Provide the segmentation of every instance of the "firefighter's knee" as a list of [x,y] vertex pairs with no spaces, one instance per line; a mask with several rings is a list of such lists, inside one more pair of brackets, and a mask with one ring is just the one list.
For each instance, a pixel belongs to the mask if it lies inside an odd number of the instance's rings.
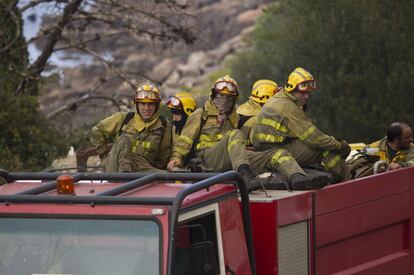
[[228,136],[229,140],[228,141],[227,149],[229,153],[236,145],[236,150],[238,147],[238,150],[243,150],[245,149],[245,145],[243,133],[239,130],[238,129],[230,131],[229,130]]
[[244,140],[243,132],[242,131],[238,129],[235,129],[230,131],[229,130],[228,135],[230,140],[234,139],[237,140]]

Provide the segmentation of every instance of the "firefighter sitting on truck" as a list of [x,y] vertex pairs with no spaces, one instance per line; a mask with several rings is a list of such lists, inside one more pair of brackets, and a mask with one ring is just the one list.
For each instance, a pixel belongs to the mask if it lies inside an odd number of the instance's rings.
[[268,150],[264,152],[254,152],[246,150],[243,134],[237,127],[239,119],[235,109],[235,104],[238,94],[238,86],[235,80],[227,75],[216,80],[212,88],[209,100],[206,102],[204,107],[198,109],[190,115],[178,139],[174,143],[172,157],[168,164],[167,169],[172,170],[176,167],[182,167],[184,158],[191,152],[193,144],[196,157],[201,160],[201,166],[204,171],[215,172],[222,172],[232,170],[240,172],[247,180],[248,184],[247,188],[251,191],[260,188],[260,183],[256,177],[256,172],[263,173],[269,171],[277,172],[277,168],[271,161],[275,156],[274,150]]
[[251,181],[255,178],[256,174],[251,168],[249,159],[246,153],[242,132],[237,129],[238,121],[238,117],[234,107],[239,93],[236,81],[227,75],[218,79],[213,85],[209,99],[205,104],[203,108],[199,108],[189,116],[187,121],[178,138],[174,143],[172,155],[167,167],[171,171],[176,167],[182,167],[184,158],[190,153],[194,142],[195,153],[196,157],[202,160],[201,165],[203,170],[211,172],[222,172],[230,170],[236,170]]
[[172,116],[173,124],[172,134],[173,138],[173,142],[176,141],[182,130],[187,120],[189,115],[195,111],[197,104],[194,98],[191,93],[187,92],[180,92],[172,96],[169,97],[167,103],[167,107],[170,108]]
[[411,128],[406,123],[400,122],[393,122],[388,128],[386,132],[386,137],[378,141],[372,143],[363,148],[360,153],[350,158],[347,162],[350,167],[352,178],[358,178],[374,174],[374,162],[379,161],[386,165],[386,170],[393,170],[405,167],[414,167],[414,148]]
[[277,83],[271,80],[263,79],[255,82],[252,88],[251,95],[248,101],[241,105],[237,109],[237,113],[240,118],[238,128],[242,130],[247,146],[252,146],[252,140],[253,128],[256,122],[257,116],[265,102],[271,98],[279,89]]
[[311,93],[316,89],[316,81],[310,73],[302,68],[297,68],[289,75],[286,86],[280,91],[276,95],[266,102],[258,116],[253,135],[253,143],[255,150],[261,150],[276,149],[276,154],[272,161],[283,175],[288,178],[290,184],[292,189],[308,189],[322,187],[317,184],[325,185],[326,183],[315,181],[308,175],[304,171],[301,166],[305,167],[314,164],[321,164],[334,175],[337,181],[340,181],[349,179],[349,172],[344,160],[350,152],[350,146],[344,141],[338,141],[334,137],[326,135],[318,129],[304,111],[303,108],[307,103]]
[[[145,84],[137,88],[134,98],[135,106],[135,112],[118,112],[104,119],[93,127],[90,136],[91,143],[95,146],[102,159],[107,155],[105,163],[106,172],[147,172],[160,171],[160,169],[165,169],[171,150],[171,124],[164,117],[160,115],[160,104],[161,100],[159,91],[157,87],[153,85]],[[114,142],[114,144],[108,155],[107,144]]]

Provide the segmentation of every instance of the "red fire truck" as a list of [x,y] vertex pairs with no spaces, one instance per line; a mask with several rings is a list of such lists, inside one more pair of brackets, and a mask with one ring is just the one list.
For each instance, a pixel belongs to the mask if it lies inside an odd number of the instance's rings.
[[248,194],[242,177],[234,171],[220,174],[196,173],[113,174],[97,173],[13,173],[1,170],[0,175],[8,182],[0,187],[0,275],[71,274],[75,275],[187,274],[368,274],[414,274],[413,238],[414,234],[414,168],[407,168],[329,186],[317,191],[258,191]]

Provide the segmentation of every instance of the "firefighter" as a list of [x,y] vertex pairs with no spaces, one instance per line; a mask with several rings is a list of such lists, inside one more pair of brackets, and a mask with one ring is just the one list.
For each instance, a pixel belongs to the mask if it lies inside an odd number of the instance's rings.
[[307,103],[311,93],[316,89],[316,81],[310,73],[302,68],[297,68],[289,75],[286,86],[272,98],[266,102],[258,116],[253,135],[253,145],[256,150],[262,150],[275,149],[276,153],[272,160],[273,164],[277,166],[280,172],[287,177],[293,189],[301,189],[313,183],[311,177],[307,175],[301,167],[320,163],[336,177],[337,181],[346,180],[349,178],[349,172],[344,160],[350,151],[350,146],[344,141],[338,141],[334,137],[326,135],[318,129],[304,111],[303,108]]
[[414,166],[414,148],[411,128],[405,123],[399,122],[393,122],[388,128],[386,133],[387,135],[381,140],[373,143],[368,146],[371,148],[378,148],[378,153],[380,160],[385,161],[388,165],[388,170],[393,170],[398,169],[404,167],[410,167]]
[[[235,110],[235,104],[239,93],[236,81],[227,75],[217,79],[212,88],[209,99],[205,104],[203,108],[199,108],[189,116],[187,122],[182,130],[180,135],[174,144],[172,156],[168,164],[167,168],[172,171],[175,167],[182,167],[184,159],[190,152],[194,142],[194,149],[196,157],[201,159],[201,165],[203,170],[213,172],[222,172],[230,170],[234,170],[239,172],[248,179],[251,184],[256,175],[254,171],[251,169],[249,159],[246,151],[242,132],[237,129],[238,121],[238,116]],[[252,185],[247,187],[252,190]]]
[[170,96],[167,102],[167,107],[171,109],[173,124],[172,134],[173,138],[173,142],[176,141],[182,130],[186,122],[189,115],[195,111],[197,103],[191,93],[185,92],[180,92],[172,96]]
[[[388,127],[385,138],[367,145],[361,144],[355,144],[363,147],[356,149],[357,152],[347,159],[347,164],[350,170],[352,178],[359,178],[371,175],[375,173],[383,172],[387,170],[393,170],[405,167],[410,167],[414,166],[414,146],[412,143],[412,130],[406,123],[398,122],[394,122]],[[376,166],[376,171],[374,171],[374,166]]]
[[[160,115],[160,94],[158,88],[153,85],[145,84],[137,88],[134,98],[135,108],[134,112],[118,112],[106,118],[97,124],[92,129],[90,139],[92,144],[96,147],[98,152],[103,159],[107,154],[108,156],[105,162],[106,172],[145,172],[160,171],[160,169],[165,169],[171,150],[171,125],[164,117]],[[114,142],[114,145],[108,154],[107,144]]]
[[277,83],[271,80],[264,79],[256,81],[253,85],[251,95],[248,101],[241,105],[237,109],[237,113],[240,118],[238,128],[242,130],[247,146],[252,146],[252,129],[256,122],[257,116],[265,102],[273,96],[279,89]]

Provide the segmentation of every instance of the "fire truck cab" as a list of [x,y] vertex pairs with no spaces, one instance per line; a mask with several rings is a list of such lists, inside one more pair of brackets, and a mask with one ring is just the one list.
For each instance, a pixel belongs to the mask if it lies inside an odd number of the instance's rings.
[[203,173],[106,174],[102,173],[77,173],[63,175],[59,173],[14,173],[0,170],[0,175],[8,181],[0,189],[0,274],[16,275],[29,274],[71,274],[75,275],[106,274],[128,275],[135,274],[377,274],[413,274],[413,199],[414,169],[403,169],[335,185],[315,191],[258,191],[248,194],[242,177],[236,171],[219,174]]

